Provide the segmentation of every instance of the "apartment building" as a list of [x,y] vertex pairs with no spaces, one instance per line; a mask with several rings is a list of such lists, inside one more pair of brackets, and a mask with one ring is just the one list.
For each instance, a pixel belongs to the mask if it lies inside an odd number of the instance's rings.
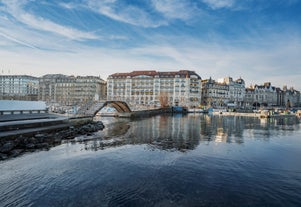
[[1,75],[0,78],[0,99],[5,100],[29,100],[36,101],[38,98],[38,91],[39,79],[36,77],[25,75]]
[[127,73],[117,73],[110,75],[107,79],[107,96],[108,100],[120,100],[125,101],[132,106],[155,106],[159,107],[163,106],[174,106],[176,105],[190,107],[196,107],[200,105],[201,101],[201,77],[193,71],[184,70],[169,72],[160,72],[153,70],[147,71],[134,71]]
[[283,96],[282,105],[288,107],[300,107],[301,105],[301,100],[300,91],[295,90],[293,87],[289,88],[286,87],[288,86],[284,86],[282,92],[283,92]]
[[244,99],[246,90],[245,85],[245,81],[241,78],[238,79],[234,81],[232,77],[227,77],[222,80],[222,83],[226,84],[229,86],[228,99],[228,105],[231,104],[234,106],[240,107],[243,106],[244,102]]
[[240,107],[242,106],[244,102],[245,92],[245,82],[244,80],[240,78],[234,81],[232,77],[226,77],[222,79],[220,79],[217,81],[213,80],[212,78],[205,80],[202,81],[202,104],[206,106],[219,107],[225,107],[229,106],[236,107]]
[[60,74],[49,74],[40,78],[39,87],[39,100],[45,101],[49,103],[57,103],[64,106],[82,105],[86,103],[106,98],[106,82],[99,77],[95,76],[68,76]]
[[298,91],[293,88],[289,88],[289,90],[285,85],[282,90],[281,88],[272,86],[270,82],[267,82],[262,85],[257,85],[251,86],[246,89],[245,102],[245,106],[248,107],[267,107],[274,106],[287,107],[291,107],[300,106],[300,91]]
[[229,101],[229,85],[228,85],[225,83],[218,82],[214,80],[210,77],[211,78],[202,81],[202,105],[209,107],[225,107],[226,105]]

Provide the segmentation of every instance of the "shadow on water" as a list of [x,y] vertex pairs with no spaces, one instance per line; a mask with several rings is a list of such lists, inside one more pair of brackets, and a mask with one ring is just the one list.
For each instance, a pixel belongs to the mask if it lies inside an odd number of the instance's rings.
[[187,115],[164,115],[152,117],[144,119],[138,119],[134,120],[113,118],[109,119],[101,119],[106,126],[104,130],[97,133],[92,137],[80,137],[75,140],[85,144],[85,149],[94,151],[101,150],[111,147],[126,145],[140,145],[145,144],[151,149],[155,149],[184,152],[188,150],[193,150],[201,143],[220,142],[241,144],[245,142],[244,137],[244,133],[252,134],[255,139],[259,139],[268,140],[272,136],[284,135],[300,128],[300,120],[294,117],[286,118],[261,119],[254,117],[218,116],[212,116],[200,114],[191,114]]

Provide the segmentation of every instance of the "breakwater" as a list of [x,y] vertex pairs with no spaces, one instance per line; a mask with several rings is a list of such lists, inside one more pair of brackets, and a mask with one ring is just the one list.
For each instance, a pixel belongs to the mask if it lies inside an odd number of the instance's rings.
[[169,113],[173,113],[173,112],[172,108],[166,107],[168,108],[164,108],[152,109],[144,110],[128,112],[118,113],[118,117],[125,118],[135,118],[148,117],[162,114]]

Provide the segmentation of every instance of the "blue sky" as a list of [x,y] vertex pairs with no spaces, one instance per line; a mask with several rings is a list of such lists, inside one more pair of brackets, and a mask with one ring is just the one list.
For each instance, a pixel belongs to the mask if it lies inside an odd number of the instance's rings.
[[247,85],[258,84],[269,81],[274,85],[280,87],[286,85],[301,90],[301,0],[295,0],[71,0],[0,0],[0,68],[3,74],[23,74],[39,76],[49,73],[61,73],[69,75],[92,75],[101,76],[104,80],[109,75],[116,72],[129,72],[135,70],[147,70],[170,71],[185,69],[195,71],[204,79],[211,77],[215,79],[230,76],[235,79],[241,77],[246,81]]

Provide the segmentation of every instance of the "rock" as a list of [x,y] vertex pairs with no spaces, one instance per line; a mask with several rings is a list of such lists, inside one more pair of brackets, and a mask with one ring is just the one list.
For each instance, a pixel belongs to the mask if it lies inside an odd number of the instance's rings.
[[36,138],[32,137],[28,139],[28,142],[31,143],[36,144],[38,142]]
[[43,138],[48,135],[42,134],[38,133],[40,134],[35,134],[35,136],[34,137],[38,139],[41,138]]
[[36,146],[36,148],[41,149],[47,149],[47,151],[50,147],[48,143],[38,143]]
[[34,136],[36,140],[36,142],[41,143],[43,143],[46,138],[47,140],[48,135],[44,134],[37,134]]
[[12,150],[9,154],[11,155],[9,156],[16,157],[22,153],[23,151],[24,153],[24,149],[16,149]]
[[11,141],[7,142],[0,148],[0,153],[7,153],[11,151],[13,148],[14,150],[15,144]]
[[4,160],[8,158],[9,157],[5,154],[0,153],[0,160]]
[[32,143],[28,143],[26,146],[26,149],[35,149],[36,145]]
[[54,143],[57,143],[55,144],[60,143],[61,143],[62,139],[60,136],[59,137],[55,137],[54,139]]

